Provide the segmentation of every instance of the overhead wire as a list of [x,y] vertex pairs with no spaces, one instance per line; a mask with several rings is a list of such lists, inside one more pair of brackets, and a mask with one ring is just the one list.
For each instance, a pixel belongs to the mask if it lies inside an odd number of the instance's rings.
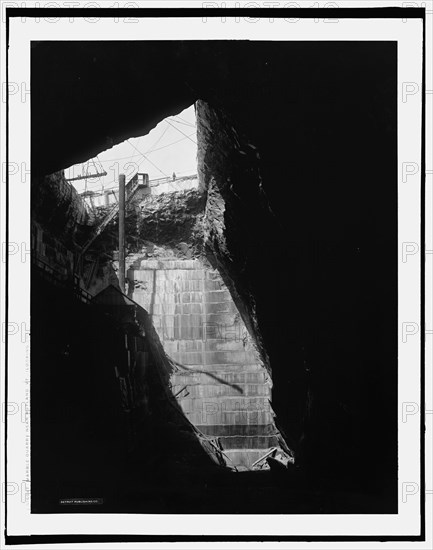
[[179,132],[186,137],[191,141],[197,145],[197,144],[198,143],[191,139],[191,137],[186,134],[181,130],[172,124],[167,119],[167,123],[169,124]]
[[[158,148],[148,151],[147,154],[161,150],[165,148],[167,148],[186,139],[186,137],[184,137],[180,139],[170,143]],[[94,183],[87,186],[88,189],[91,190],[98,188],[101,186],[101,182],[95,181],[94,182]],[[140,167],[143,162],[148,159],[143,159],[143,161],[138,164],[137,169]],[[137,154],[133,156],[143,156],[142,153],[137,153]],[[111,161],[116,160],[122,160],[122,158],[117,158],[119,159],[110,159]],[[115,181],[111,182],[105,185],[109,185],[112,183],[116,183],[114,182]],[[123,159],[126,159],[131,157],[123,157]],[[104,188],[106,188],[105,186],[104,184]],[[108,162],[108,159],[107,161],[104,162]],[[195,134],[190,134],[193,135]],[[183,172],[178,172],[181,173]]]
[[144,154],[140,151],[131,143],[129,139],[125,141],[127,141],[139,152],[141,153],[145,160],[149,160],[147,161],[151,164],[160,172],[166,177],[168,177],[166,173],[165,173],[154,163]]
[[[104,188],[105,191],[118,188],[118,184],[119,183],[114,180],[108,183]],[[194,175],[194,170],[195,172],[196,168],[191,168],[191,169],[180,172],[177,173],[177,176],[181,176],[183,174]],[[154,180],[152,179],[149,181],[151,182]],[[110,187],[108,186],[113,185]]]
[[169,128],[167,125],[163,132],[160,136],[149,148],[146,154],[148,154],[162,138],[165,134]]
[[[149,150],[146,154],[148,154],[164,149],[182,141],[187,138],[189,138],[190,137],[185,135],[185,137],[170,143],[158,148]],[[138,165],[137,168],[137,172],[141,165],[141,164],[147,159],[143,159]]]
[[179,124],[185,125],[186,126],[195,128],[196,126],[187,122],[185,122],[181,120],[177,120],[176,118],[172,117],[170,117],[170,120]]
[[[145,155],[148,155],[151,151],[152,153],[152,148],[160,141],[165,134],[169,128],[169,126],[166,126],[165,130],[164,128],[164,131],[159,137],[146,152]],[[137,168],[137,172],[144,160],[144,159],[138,164]]]
[[99,160],[99,155],[96,155],[96,159],[98,160],[99,164],[100,167],[102,172],[104,171],[104,168],[100,159]]
[[[146,152],[145,155],[149,154],[154,146],[160,141],[165,134],[169,127],[167,126],[162,133],[157,139],[149,148]],[[131,155],[131,157],[129,157],[129,162],[131,162],[132,158],[136,156],[140,156],[144,155],[141,152],[137,155]],[[141,136],[138,141],[137,144],[138,145],[140,141],[143,136]],[[128,140],[129,144],[134,147],[132,143]],[[142,163],[141,163],[137,166],[139,167]]]
[[[188,135],[172,124],[167,118],[165,121],[168,125],[158,138],[144,154],[129,140],[126,140],[137,153],[137,154],[125,157],[121,157],[103,160],[106,162],[129,159],[129,163],[135,156],[142,156],[143,160],[138,165],[137,170],[145,160],[146,160],[162,174],[166,177],[169,177],[158,166],[147,157],[148,154],[164,149],[182,141],[188,139],[197,146],[197,144],[191,137],[194,133]],[[154,147],[159,143],[168,130],[171,126],[185,137],[155,149]],[[95,167],[97,173],[99,171],[94,159],[90,159],[85,164],[83,168],[87,168],[86,173],[89,174],[90,162],[92,162]],[[95,185],[91,185],[87,186],[87,179],[86,177],[85,184],[86,189],[94,189],[101,186],[100,182],[95,182]],[[188,123],[179,117],[178,117],[182,122],[175,120],[173,121],[179,124],[183,123],[188,126],[195,128],[195,125]],[[104,171],[103,165],[97,154],[96,157],[103,171]],[[102,184],[103,188],[110,189],[110,188]],[[111,185],[111,183],[117,183],[114,181],[105,185]]]
[[193,132],[190,136],[186,136],[180,139],[165,145],[155,149],[153,149],[147,152],[147,154],[148,154],[164,149],[182,141],[184,141],[186,138],[191,136],[194,135],[194,133]]
[[135,154],[122,157],[118,157],[105,159],[104,160],[103,162],[110,162],[119,160],[123,160],[132,158],[137,156],[141,156],[141,153],[137,153]]
[[[145,153],[146,155],[165,148],[169,147],[186,139],[188,138],[184,137],[182,138],[174,141],[161,147],[155,149],[151,149],[149,150]],[[128,159],[133,158],[140,156],[142,156],[142,153],[138,153],[136,154],[131,156],[119,157],[115,158],[105,159],[104,162],[111,162],[115,161]],[[196,133],[193,133],[189,135],[192,136]],[[155,145],[156,143],[152,144]]]
[[197,125],[186,120],[184,119],[179,115],[175,115],[175,118],[177,118],[183,122],[183,123],[188,124],[195,127]]
[[[133,153],[129,158],[128,162],[127,164],[131,163],[133,157],[134,157]],[[138,145],[140,141],[143,136],[140,136],[138,139],[137,145]]]

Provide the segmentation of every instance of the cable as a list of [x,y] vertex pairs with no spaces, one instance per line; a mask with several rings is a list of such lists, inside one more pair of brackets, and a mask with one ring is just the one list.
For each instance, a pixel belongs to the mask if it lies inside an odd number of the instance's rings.
[[158,142],[159,144],[159,142],[165,134],[169,128],[167,125],[163,132],[160,136],[149,148],[147,152],[148,154],[153,148]]
[[[158,138],[150,147],[146,152],[145,154],[147,155],[152,148],[160,141],[168,129],[170,127],[166,127],[162,134],[158,137]],[[141,155],[131,155],[131,157],[129,157],[129,162],[131,162],[132,158],[136,156],[142,156],[142,153],[139,154]],[[138,145],[143,136],[140,136],[138,140],[137,145]],[[134,147],[130,141],[128,139],[128,143]],[[138,167],[140,166],[139,164]]]
[[[169,126],[166,126],[165,130],[146,152],[146,155],[152,152],[152,147],[154,147],[162,138],[165,134],[169,128]],[[142,160],[138,165],[137,168],[137,172],[143,162]]]
[[196,145],[198,144],[193,140],[186,134],[178,128],[172,124],[167,120],[168,125],[169,124],[179,132],[191,141]]
[[[173,145],[182,141],[188,137],[190,136],[186,136],[187,137],[182,138],[164,146],[162,146],[158,148],[150,150],[147,154],[155,152]],[[191,136],[196,134],[194,133],[192,134],[189,135]]]
[[[195,132],[189,135],[185,134],[166,120],[169,125],[154,143],[151,147],[154,147],[162,138],[168,130],[170,126],[179,131],[184,137],[180,139],[155,149],[150,149],[144,154],[128,140],[126,140],[138,153],[134,155],[109,159],[104,159],[104,162],[110,162],[118,160],[131,159],[138,156],[142,156],[143,160],[138,165],[137,170],[145,160],[147,160],[166,177],[169,177],[153,163],[146,155],[166,148],[178,143],[186,139],[188,139],[196,145],[197,145],[195,141],[190,138],[195,134]],[[93,190],[101,187],[101,182],[96,182],[92,185],[87,185],[87,177],[85,181],[86,190]],[[86,174],[89,174],[90,161],[94,164],[96,171],[99,171],[94,159],[89,159],[84,165],[87,169]],[[103,171],[104,171],[103,165],[98,154],[96,157]],[[116,182],[114,181],[104,185],[104,189],[111,189],[105,186]],[[116,188],[116,184],[115,186],[112,188]]]
[[98,160],[102,173],[104,171],[104,167],[103,167],[102,163],[99,158],[99,155],[96,155],[96,159]]
[[[114,189],[118,190],[118,183],[114,179],[104,186],[104,191],[106,191]],[[192,168],[181,172],[177,172],[177,175],[185,174],[192,175],[197,175],[194,173],[197,169],[196,168]],[[181,180],[183,178],[181,177],[177,179]],[[113,184],[112,187],[108,187],[112,184]],[[150,180],[151,184],[153,180]],[[171,181],[167,183],[172,183],[172,181]]]
[[[182,141],[188,137],[190,136],[185,136],[185,137],[170,143],[164,146],[154,149],[148,151],[147,154],[149,154],[163,149],[171,146]],[[145,159],[142,159],[144,160],[140,162],[137,167],[137,172],[138,170]]]
[[141,156],[141,153],[137,153],[133,155],[129,155],[124,157],[119,157],[106,159],[105,158],[103,162],[107,163],[108,162],[113,162],[113,161],[129,159],[134,157]]
[[[134,156],[135,155],[131,155],[129,158],[128,162],[127,164],[131,163],[132,159]],[[140,136],[138,140],[137,145],[140,143],[142,136]]]
[[[104,163],[111,162],[121,160],[129,159],[137,157],[142,156],[142,153],[137,153],[137,154],[129,156],[106,159],[104,159]],[[149,154],[160,150],[180,142],[187,138],[185,137],[182,138],[161,147],[155,149],[151,149],[146,152],[146,154]],[[191,136],[195,135],[195,131],[194,133],[190,134],[190,136]],[[155,143],[154,142],[153,146],[157,144]]]
[[181,124],[190,127],[196,128],[196,125],[188,123],[183,121],[177,120],[173,117],[170,117],[170,120],[179,124]]
[[[122,157],[118,157],[106,159],[104,159],[104,162],[111,162],[120,160],[131,159],[138,156],[142,156],[142,153],[139,153],[128,156]],[[162,138],[166,132],[169,128],[168,126],[155,142],[151,145],[149,150],[145,153],[147,154],[152,151],[152,149]],[[142,136],[141,135],[140,140]]]
[[196,124],[190,123],[178,115],[175,115],[175,117],[176,117],[182,121],[186,124],[190,124],[194,126],[196,126]]
[[145,160],[147,160],[160,172],[166,177],[168,177],[168,175],[166,174],[155,164],[142,153],[128,140],[125,140],[129,143],[139,152],[141,153]]

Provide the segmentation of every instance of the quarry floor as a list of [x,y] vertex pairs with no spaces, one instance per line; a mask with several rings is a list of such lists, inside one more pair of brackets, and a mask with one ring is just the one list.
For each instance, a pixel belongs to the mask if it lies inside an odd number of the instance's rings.
[[[118,462],[114,468],[111,461],[98,457],[78,468],[76,459],[58,445],[49,460],[45,460],[44,468],[49,475],[37,481],[31,493],[38,494],[38,502],[32,502],[32,513],[125,513],[148,514],[339,514],[389,513],[394,503],[389,496],[392,490],[378,494],[373,483],[360,483],[356,471],[351,478],[335,480],[323,473],[319,475],[292,469],[235,472],[203,460],[202,456],[194,456],[186,446],[172,446],[176,440],[166,433],[157,452],[149,453],[146,441],[122,462]],[[103,505],[73,506],[59,506],[58,497],[103,497]],[[92,460],[92,450],[89,443],[89,460]]]

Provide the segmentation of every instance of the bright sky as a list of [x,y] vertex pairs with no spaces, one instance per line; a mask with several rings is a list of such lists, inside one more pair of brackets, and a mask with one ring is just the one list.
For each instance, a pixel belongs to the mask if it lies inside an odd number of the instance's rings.
[[76,177],[86,173],[107,172],[107,176],[70,182],[81,193],[86,189],[94,191],[118,187],[118,173],[125,173],[127,182],[137,171],[149,174],[150,180],[172,175],[174,171],[176,176],[191,175],[197,173],[197,152],[196,119],[193,105],[176,115],[165,119],[146,135],[138,138],[132,138],[101,153],[95,158],[87,162],[73,166],[65,170],[65,178]]

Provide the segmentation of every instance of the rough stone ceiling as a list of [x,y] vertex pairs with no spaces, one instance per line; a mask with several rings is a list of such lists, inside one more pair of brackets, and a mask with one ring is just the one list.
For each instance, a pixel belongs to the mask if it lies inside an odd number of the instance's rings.
[[[280,139],[282,123],[288,123],[284,133],[289,139],[298,122],[297,111],[306,125],[325,113],[329,120],[343,108],[363,111],[363,105],[374,92],[380,102],[381,88],[374,83],[387,59],[388,46],[373,54],[373,45],[347,42],[347,56],[333,43],[255,43],[247,41],[193,42],[180,42],[35,42],[32,48],[32,166],[35,173],[47,174],[81,161],[129,137],[145,134],[163,118],[178,112],[199,98],[234,112],[238,120],[257,135],[265,135],[267,140]],[[365,65],[370,69],[366,74],[359,70]]]

